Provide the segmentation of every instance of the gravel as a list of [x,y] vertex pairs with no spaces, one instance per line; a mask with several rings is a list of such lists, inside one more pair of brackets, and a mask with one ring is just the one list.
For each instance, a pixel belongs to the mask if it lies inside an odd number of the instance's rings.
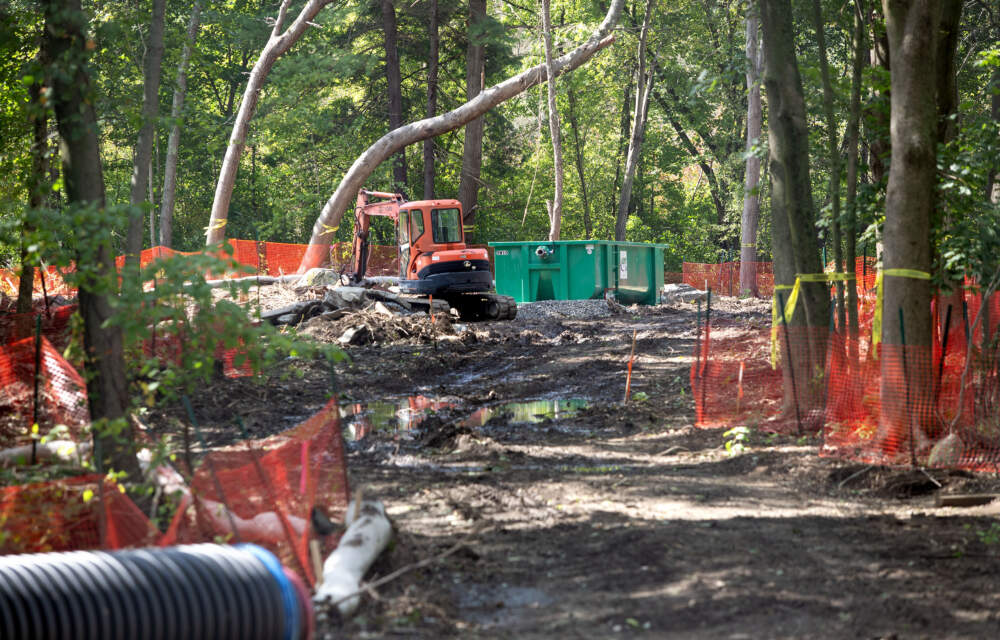
[[611,316],[612,312],[604,298],[598,300],[550,300],[519,304],[515,321],[520,320],[565,319],[591,319]]

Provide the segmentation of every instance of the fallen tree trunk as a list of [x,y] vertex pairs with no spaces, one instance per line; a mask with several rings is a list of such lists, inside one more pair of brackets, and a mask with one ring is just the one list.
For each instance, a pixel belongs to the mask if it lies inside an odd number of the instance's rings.
[[379,500],[362,500],[359,504],[356,499],[348,507],[345,522],[348,526],[337,547],[323,565],[322,583],[317,589],[314,602],[336,607],[342,617],[350,616],[360,604],[359,588],[362,577],[391,540],[392,527]]
[[[491,87],[456,109],[443,115],[414,122],[387,133],[357,158],[323,208],[314,226],[308,249],[299,267],[299,273],[326,263],[333,237],[343,215],[368,177],[383,162],[405,146],[454,130],[477,118],[501,103],[548,79],[547,66],[543,63]],[[571,71],[586,62],[596,53],[614,42],[614,36],[608,35],[617,22],[625,0],[614,0],[604,20],[586,42],[570,52],[553,61],[552,68],[555,76]]]

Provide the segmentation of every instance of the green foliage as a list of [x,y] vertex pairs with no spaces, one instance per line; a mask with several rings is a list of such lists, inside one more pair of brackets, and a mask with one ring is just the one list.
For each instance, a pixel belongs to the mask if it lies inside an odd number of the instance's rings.
[[737,426],[728,430],[723,433],[723,437],[726,438],[724,445],[727,453],[730,457],[734,457],[743,453],[748,449],[752,432],[750,428],[745,426]]

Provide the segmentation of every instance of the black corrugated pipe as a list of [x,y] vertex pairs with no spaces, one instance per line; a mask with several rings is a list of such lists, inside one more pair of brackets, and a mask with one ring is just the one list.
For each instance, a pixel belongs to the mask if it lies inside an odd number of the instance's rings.
[[300,581],[283,569],[275,556],[259,546],[195,545],[110,552],[79,552],[0,556],[0,639],[103,640],[230,640],[308,640],[313,625],[311,604]]

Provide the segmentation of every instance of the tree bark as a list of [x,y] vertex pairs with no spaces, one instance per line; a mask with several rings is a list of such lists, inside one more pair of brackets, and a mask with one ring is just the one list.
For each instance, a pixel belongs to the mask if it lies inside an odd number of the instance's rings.
[[563,192],[563,167],[560,125],[556,101],[555,78],[553,67],[550,9],[550,0],[542,0],[542,20],[546,70],[550,79],[547,83],[547,91],[550,137],[552,142],[553,150],[554,180],[554,196],[551,205],[548,209],[550,224],[548,239],[553,242],[559,240],[561,223]]
[[758,45],[759,19],[752,4],[747,10],[746,27],[746,51],[747,65],[746,80],[748,99],[746,149],[748,153],[745,166],[744,199],[741,220],[741,238],[739,290],[741,296],[759,296],[756,275],[757,252],[756,247],[760,210],[759,185],[761,164],[759,156],[750,152],[761,136],[763,119],[759,77],[762,62]]
[[[935,75],[927,72],[936,68],[937,38],[941,15],[939,0],[884,0],[887,33],[892,64],[891,89],[891,146],[892,154],[886,198],[883,263],[885,269],[908,269],[929,273],[931,269],[931,249],[930,234],[936,172],[937,113]],[[930,358],[901,356],[929,351],[932,337],[930,280],[911,277],[885,276],[883,282],[882,345],[893,348],[881,358],[881,395],[880,436],[885,437],[894,432],[899,440],[910,443],[910,460],[915,461],[916,439],[927,417],[924,410],[929,409]]]
[[[992,91],[991,108],[992,119],[996,122],[1000,123],[1000,68],[994,69],[990,87]],[[992,204],[1000,204],[1000,166],[995,166],[991,172],[987,187],[987,194]]]
[[[959,100],[956,73],[956,50],[959,37],[962,0],[941,0],[941,21],[937,37],[936,66],[937,144],[945,144],[955,139],[958,133]],[[951,296],[940,296],[940,303],[936,306],[942,323],[949,305],[954,309],[961,308],[964,299],[963,284],[961,280],[943,283],[942,289],[951,289]],[[983,331],[983,339],[988,342],[990,338],[990,331]],[[988,301],[984,300],[985,309],[988,314],[989,308]],[[932,263],[935,262],[934,256],[935,249],[932,245]],[[989,327],[988,321],[984,326]]]
[[[110,435],[108,429],[98,426],[94,431],[95,459],[98,469],[123,471],[131,479],[138,479],[140,472],[133,448],[132,426],[124,420],[128,404],[121,329],[108,323],[112,315],[111,292],[117,285],[116,271],[111,250],[111,235],[107,226],[98,224],[88,236],[86,246],[78,246],[78,266],[92,270],[93,277],[80,279],[78,296],[79,312],[83,319],[83,342],[87,381],[88,404],[92,421],[123,420],[117,436]],[[89,79],[85,65],[88,49],[88,20],[81,7],[80,0],[45,0],[43,4],[46,28],[45,49],[54,69],[52,74],[53,106],[62,143],[63,175],[67,200],[71,207],[103,209],[106,205],[96,117],[90,97]]]
[[[426,118],[432,118],[436,115],[437,107],[438,85],[439,46],[438,7],[437,0],[429,0],[429,17],[428,34],[429,44],[427,86],[427,101]],[[423,195],[424,199],[433,199],[435,191],[435,170],[434,143],[433,139],[425,139],[423,143],[423,172],[424,182]]]
[[[864,5],[863,0],[856,0],[855,7],[853,41],[852,45],[854,50],[849,116],[846,134],[847,142],[846,193],[845,203],[846,213],[845,235],[846,255],[846,264],[848,273],[855,274],[857,253],[856,242],[858,228],[857,219],[856,200],[858,184],[859,137],[861,85],[866,53],[865,30],[863,19]],[[848,329],[851,340],[851,363],[858,362],[857,341],[859,335],[858,310],[858,280],[850,280],[847,284],[847,294]]]
[[[628,82],[625,87],[622,104],[618,145],[618,149],[615,155],[615,176],[612,189],[608,194],[608,210],[616,210],[617,205],[615,196],[619,191],[619,181],[622,169],[623,159],[627,154],[628,144],[631,128],[631,111],[632,97],[631,93],[632,83]],[[630,70],[629,77],[635,72],[634,68]]]
[[[399,128],[403,124],[401,78],[398,48],[397,23],[394,6],[394,0],[382,0],[381,4],[384,32],[384,45],[386,56],[386,67],[389,131]],[[392,192],[405,192],[407,183],[407,171],[404,147],[396,153],[393,162],[393,183]]]
[[[463,225],[468,233],[474,226],[476,213],[478,206],[478,194],[482,161],[483,117],[478,117],[466,124],[465,131],[461,175],[459,189],[459,199],[462,205],[463,215]],[[466,84],[467,104],[481,94],[484,87],[484,46],[476,29],[486,16],[486,0],[470,0],[467,34],[469,39],[466,57]]]
[[206,245],[220,244],[226,237],[225,228],[240,159],[245,143],[250,121],[255,112],[263,85],[269,72],[278,58],[290,49],[303,34],[316,14],[333,0],[309,0],[303,7],[295,20],[285,31],[281,32],[291,0],[283,0],[270,36],[251,72],[230,137],[218,180],[206,237]]
[[[764,80],[769,106],[769,157],[772,205],[772,246],[774,254],[775,285],[793,286],[797,274],[816,274],[822,272],[819,253],[809,172],[808,131],[801,79],[795,54],[791,7],[788,0],[760,0],[761,22],[764,34]],[[795,387],[799,406],[810,410],[822,408],[822,394],[815,391],[823,386],[814,377],[823,373],[826,354],[826,338],[821,331],[828,326],[829,298],[827,284],[803,282],[801,286],[800,302],[787,323],[792,327],[806,325],[805,348],[799,348],[781,360],[788,376],[788,362],[794,360]]]
[[28,247],[29,235],[35,231],[35,225],[32,219],[36,211],[43,206],[45,199],[44,193],[48,177],[48,120],[46,108],[42,101],[43,78],[36,78],[29,88],[28,116],[32,126],[33,138],[30,152],[31,158],[31,169],[27,183],[29,206],[25,216],[20,251],[21,268],[16,309],[16,313],[30,313],[33,307],[33,291],[35,266],[29,257]]
[[152,152],[159,108],[159,92],[161,64],[164,48],[163,42],[166,0],[152,0],[149,38],[144,63],[144,87],[141,125],[136,146],[131,183],[130,204],[125,250],[125,266],[123,270],[123,281],[126,286],[138,287],[140,257],[143,241],[144,218],[141,206],[147,199]]
[[575,163],[580,183],[583,212],[583,221],[586,239],[591,239],[593,234],[593,227],[585,173],[584,152],[586,141],[586,134],[581,135],[576,113],[577,105],[576,94],[571,85],[568,89],[568,99],[569,103],[568,120],[574,137]]
[[[830,166],[829,195],[831,206],[831,220],[830,229],[832,238],[835,267],[836,272],[843,271],[842,241],[840,227],[841,204],[840,199],[840,153],[838,147],[838,135],[833,103],[834,97],[830,76],[826,47],[823,16],[820,0],[812,0],[814,26],[819,50],[821,77],[823,89],[823,101],[827,132],[827,149]],[[845,291],[843,282],[837,281],[836,286],[837,311],[839,326],[843,328],[846,323],[846,312],[844,299]]]
[[625,237],[633,182],[643,140],[650,93],[652,88],[654,74],[647,69],[646,58],[647,39],[652,11],[655,0],[647,0],[645,14],[640,33],[635,106],[633,116],[633,124],[617,211],[615,231],[615,241],[624,241]]
[[[538,84],[548,79],[545,64],[535,66],[484,91],[474,99],[443,115],[409,124],[383,136],[356,159],[324,207],[314,225],[309,248],[300,265],[300,270],[304,271],[327,261],[334,233],[344,213],[369,175],[398,148],[453,130],[482,115],[488,110]],[[614,37],[608,35],[617,22],[624,0],[613,0],[603,21],[586,42],[552,62],[557,75],[571,71],[587,61],[596,53],[614,42]]]
[[[869,160],[872,178],[875,183],[880,183],[884,180],[888,165],[890,151],[889,124],[885,111],[877,106],[868,110],[867,122],[871,124],[866,126],[868,147],[870,151],[870,156]],[[872,38],[870,54],[870,60],[873,67],[880,67],[887,73],[891,74],[891,60],[888,41],[884,28],[884,21],[880,21],[878,16],[874,10],[871,15]],[[887,94],[876,91],[874,95],[876,102],[880,99],[891,101],[891,91]]]
[[195,0],[192,9],[187,29],[187,38],[182,51],[177,73],[171,108],[171,129],[169,134],[164,172],[164,179],[161,197],[159,232],[159,245],[167,247],[172,247],[172,227],[175,202],[177,169],[180,135],[180,122],[185,102],[187,83],[187,69],[199,28],[202,0]]

